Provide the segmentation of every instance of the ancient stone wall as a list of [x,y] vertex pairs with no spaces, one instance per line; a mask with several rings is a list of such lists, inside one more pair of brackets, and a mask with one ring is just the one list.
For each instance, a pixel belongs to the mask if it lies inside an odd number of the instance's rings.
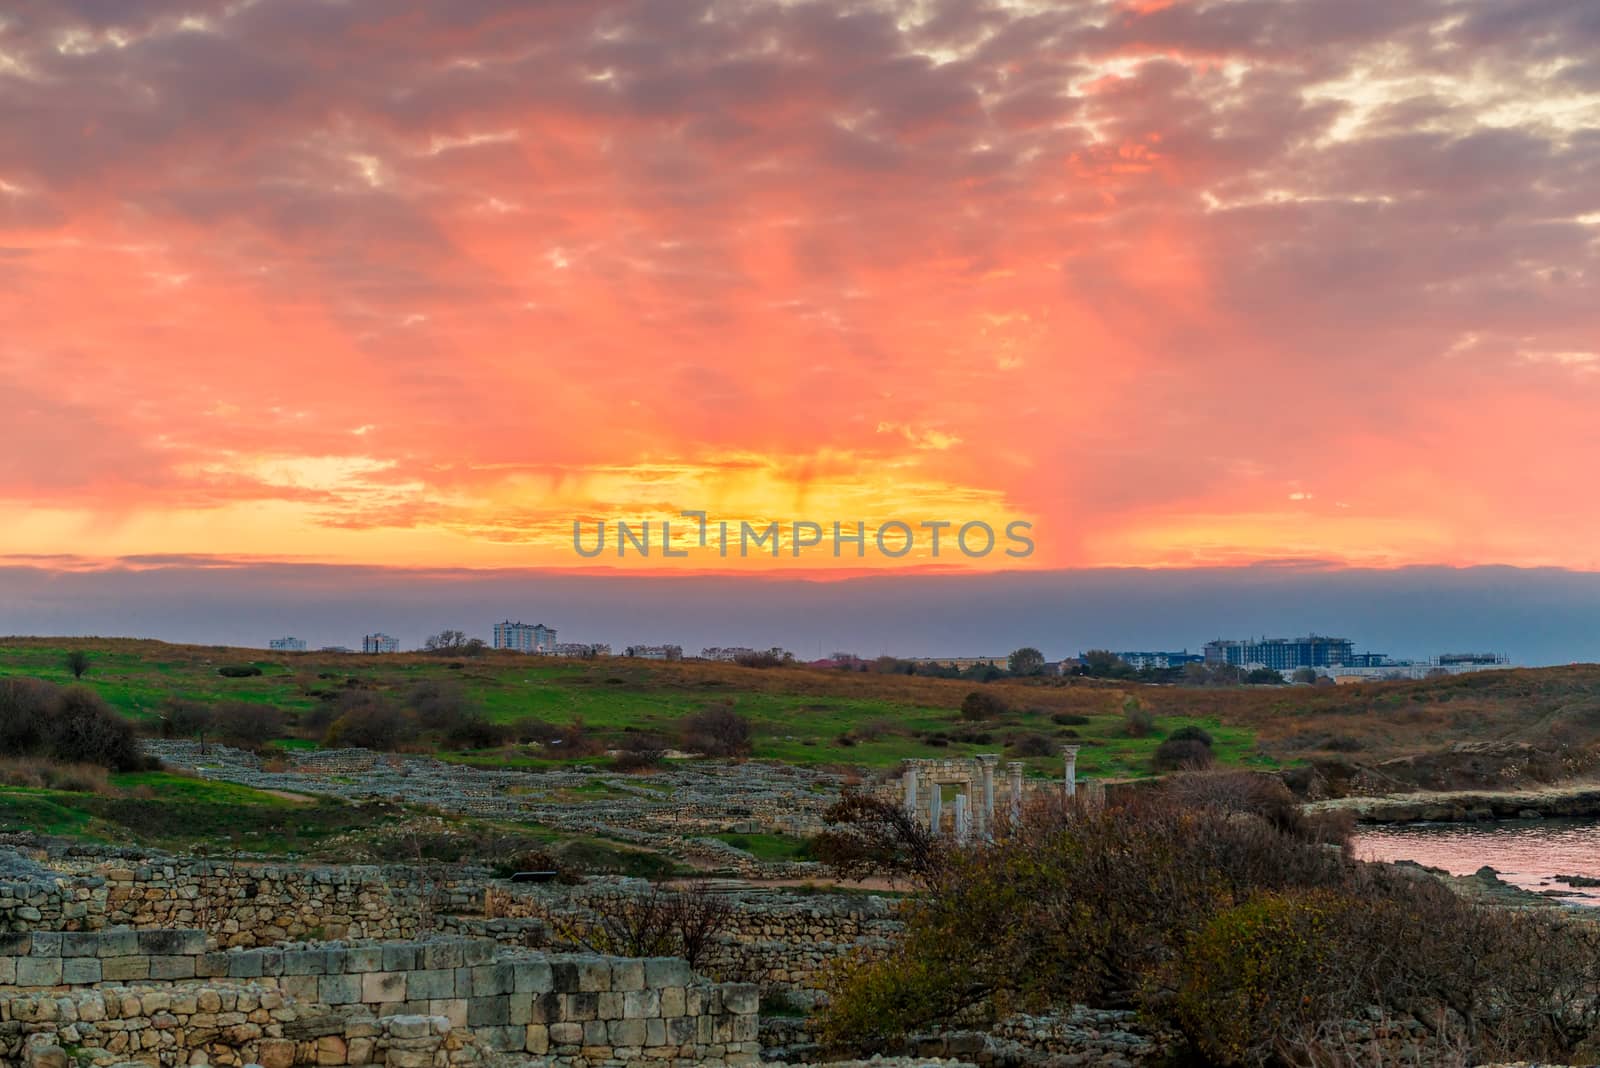
[[204,1063],[219,1065],[259,1064],[264,1068],[289,1068],[293,1065],[370,1065],[397,1068],[440,1068],[477,1065],[487,1061],[487,1051],[471,1032],[454,1026],[443,1017],[397,1015],[379,1019],[366,1012],[341,1013],[321,1004],[299,1003],[277,991],[253,984],[84,987],[60,992],[0,992],[0,1061],[32,1068],[64,1068],[134,1062],[170,1066]]
[[[271,946],[293,940],[410,939],[444,932],[491,937],[505,945],[562,950],[578,948],[569,936],[604,900],[649,890],[638,880],[597,880],[577,886],[544,886],[492,880],[486,870],[390,866],[315,867],[175,858],[139,860],[91,855],[49,858],[55,871],[37,867],[7,882],[0,871],[0,930],[87,932],[111,928],[205,930],[217,948]],[[894,900],[877,897],[767,893],[756,896],[729,895],[729,927],[713,943],[701,966],[704,973],[717,980],[756,983],[765,991],[816,991],[827,964],[852,950],[877,954],[900,929]],[[118,961],[109,980],[129,981],[145,977],[126,972],[127,962]],[[157,964],[167,978],[183,964],[164,961]],[[199,963],[195,977],[222,977]]]
[[450,938],[364,945],[304,944],[267,948],[208,950],[203,932],[108,929],[94,932],[41,932],[5,935],[0,947],[0,988],[14,988],[27,1006],[38,989],[98,987],[114,998],[121,983],[173,979],[172,993],[191,989],[183,980],[242,984],[276,994],[274,1007],[305,1005],[377,1019],[393,1016],[442,1017],[452,1028],[466,1028],[488,1049],[558,1056],[565,1062],[640,1058],[648,1048],[656,1058],[737,1059],[757,1052],[758,989],[748,984],[715,984],[693,977],[686,962],[673,958],[626,959],[584,955],[507,954],[490,941]]

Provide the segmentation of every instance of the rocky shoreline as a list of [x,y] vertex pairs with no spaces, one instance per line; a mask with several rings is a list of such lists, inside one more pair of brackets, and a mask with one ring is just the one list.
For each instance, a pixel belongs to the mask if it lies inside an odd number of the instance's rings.
[[1554,818],[1600,818],[1600,784],[1584,783],[1564,786],[1512,791],[1446,791],[1347,797],[1306,803],[1307,812],[1350,812],[1360,824],[1397,824],[1431,822],[1484,822],[1504,820]]

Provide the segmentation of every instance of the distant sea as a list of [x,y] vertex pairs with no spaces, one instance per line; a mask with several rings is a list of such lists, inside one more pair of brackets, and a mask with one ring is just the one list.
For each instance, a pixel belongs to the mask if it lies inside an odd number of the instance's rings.
[[[1535,892],[1569,888],[1553,878],[1559,874],[1600,878],[1600,821],[1550,819],[1467,824],[1421,824],[1366,827],[1359,829],[1355,841],[1356,855],[1361,859],[1390,861],[1409,860],[1458,875],[1470,875],[1485,866],[1493,867],[1504,882]],[[1574,893],[1558,899],[1581,905],[1600,906],[1600,887],[1573,887]]]

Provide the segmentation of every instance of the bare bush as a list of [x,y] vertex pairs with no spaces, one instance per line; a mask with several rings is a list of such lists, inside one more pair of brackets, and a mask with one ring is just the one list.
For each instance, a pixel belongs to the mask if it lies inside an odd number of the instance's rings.
[[899,804],[872,794],[847,789],[839,800],[823,814],[827,828],[812,839],[812,855],[847,879],[878,875],[900,875],[926,882],[945,864],[945,840],[931,833],[916,817]]
[[43,726],[42,732],[46,750],[54,759],[66,763],[89,763],[119,771],[137,770],[145,765],[143,752],[131,724],[116,712],[96,693],[84,687],[74,686],[61,691]]
[[562,934],[593,952],[629,957],[677,956],[687,960],[692,970],[700,965],[717,936],[729,930],[732,911],[729,902],[701,882],[674,889],[665,889],[657,883],[643,894],[619,892],[596,897],[587,901],[589,917],[570,921]]
[[259,751],[284,734],[286,723],[284,713],[274,706],[252,702],[234,701],[222,704],[215,710],[214,731],[227,744],[254,751]]
[[750,721],[727,705],[721,704],[712,706],[684,718],[682,725],[684,748],[713,757],[725,757],[745,755],[751,750],[753,730]]

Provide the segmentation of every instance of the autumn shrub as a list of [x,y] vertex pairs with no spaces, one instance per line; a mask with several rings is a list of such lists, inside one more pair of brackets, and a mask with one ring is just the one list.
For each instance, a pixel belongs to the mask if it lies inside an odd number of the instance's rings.
[[681,725],[684,748],[715,757],[741,756],[748,753],[752,745],[753,728],[749,720],[726,705],[714,705],[684,718]]
[[43,749],[51,758],[64,763],[89,763],[117,771],[140,770],[146,763],[142,748],[130,722],[113,710],[97,693],[82,686],[73,686],[60,691],[41,727]]
[[1154,716],[1137,697],[1130,696],[1124,699],[1123,706],[1124,730],[1129,738],[1142,738],[1150,734],[1156,724]]
[[323,743],[330,747],[352,746],[384,751],[392,751],[414,738],[417,729],[414,715],[392,705],[376,694],[365,691],[348,691],[340,703],[340,714],[329,727]]
[[612,758],[611,765],[613,770],[626,773],[647,771],[660,767],[664,760],[665,755],[663,750],[655,749],[625,749],[620,751]]
[[0,758],[0,786],[40,789],[49,789],[107,795],[115,793],[105,767],[96,764],[62,763],[46,759]]
[[999,694],[989,690],[976,690],[968,693],[963,700],[960,707],[960,715],[962,719],[970,721],[982,721],[998,718],[1005,715],[1009,710],[1007,703]]
[[233,701],[218,706],[213,713],[211,729],[216,736],[229,745],[258,752],[283,735],[287,727],[285,714],[275,706],[253,702]]
[[217,673],[225,678],[243,678],[259,676],[263,674],[263,669],[255,665],[245,665],[231,664],[220,667]]
[[1151,756],[1151,767],[1156,771],[1190,770],[1207,768],[1213,763],[1214,757],[1210,744],[1194,738],[1180,738],[1174,737],[1163,740]]
[[1084,715],[1064,712],[1051,713],[1050,719],[1053,724],[1060,726],[1082,726],[1090,723],[1090,718]]
[[1012,736],[1007,742],[1008,748],[1013,756],[1020,758],[1050,756],[1056,751],[1056,744],[1047,736],[1034,732]]
[[1380,960],[1364,940],[1352,937],[1352,925],[1368,914],[1369,904],[1338,892],[1315,889],[1261,894],[1216,915],[1186,947],[1177,967],[1177,990],[1172,1002],[1173,1019],[1195,1049],[1215,1065],[1262,1064],[1279,1057],[1293,1064],[1293,1054],[1311,1044],[1334,1040],[1325,1030],[1340,1027],[1345,1016],[1358,1010],[1384,986]]
[[[953,1018],[976,1023],[1017,1011],[1043,1012],[1072,1005],[1137,1008],[1154,1027],[1182,1037],[1195,1063],[1262,1066],[1384,1063],[1349,1059],[1344,1025],[1358,1016],[1424,1021],[1435,1050],[1467,1051],[1451,1063],[1574,1058],[1593,1054],[1600,1029],[1600,925],[1537,910],[1514,911],[1468,902],[1428,875],[1357,861],[1325,839],[1326,828],[1282,816],[1278,791],[1248,775],[1184,774],[1178,784],[1102,808],[1056,801],[1031,807],[1021,824],[991,843],[939,844],[914,871],[922,892],[906,900],[901,938],[881,958],[847,957],[831,967],[826,980],[831,1002],[820,1020],[824,1039],[843,1047],[865,1048]],[[858,862],[884,849],[886,861],[901,860],[921,829],[886,799],[848,799],[829,818],[852,830],[876,829],[852,842],[833,827],[818,840],[824,860],[835,854],[830,838],[845,838]]]

